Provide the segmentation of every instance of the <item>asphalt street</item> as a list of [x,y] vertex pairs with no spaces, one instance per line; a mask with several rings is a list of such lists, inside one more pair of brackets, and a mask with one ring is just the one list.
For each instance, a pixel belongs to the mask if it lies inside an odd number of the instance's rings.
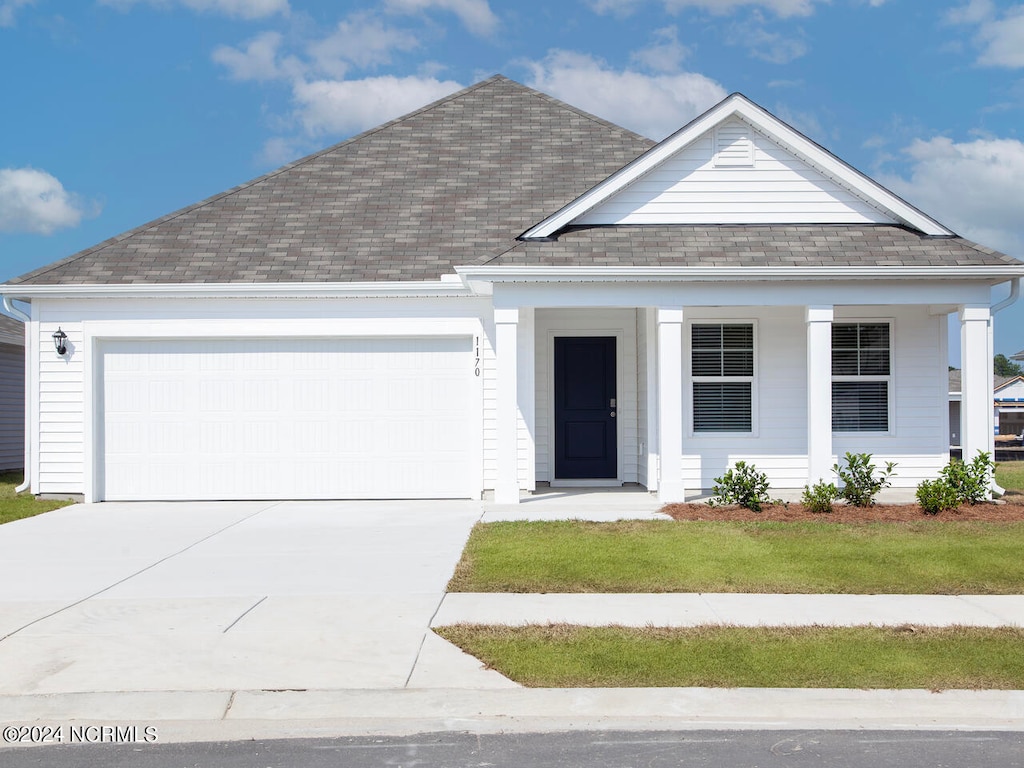
[[477,735],[462,733],[432,733],[399,738],[384,737],[166,744],[138,744],[126,746],[79,745],[0,750],[0,764],[7,768],[32,768],[74,766],[78,768],[336,768],[548,768],[668,768],[672,767],[779,768],[822,766],[849,768],[970,768],[981,765],[996,768],[1024,768],[1024,734],[1017,732],[821,731],[722,731],[644,732],[603,731],[562,733]]

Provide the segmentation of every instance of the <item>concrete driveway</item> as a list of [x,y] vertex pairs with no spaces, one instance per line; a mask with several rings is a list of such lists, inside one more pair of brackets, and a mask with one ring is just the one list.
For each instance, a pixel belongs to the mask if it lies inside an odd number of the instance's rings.
[[[486,675],[478,663],[429,633],[428,627],[471,528],[482,512],[478,502],[317,502],[113,503],[78,505],[0,527],[0,695],[111,691],[352,689],[451,686],[462,676]],[[430,674],[414,674],[419,657],[431,654]]]

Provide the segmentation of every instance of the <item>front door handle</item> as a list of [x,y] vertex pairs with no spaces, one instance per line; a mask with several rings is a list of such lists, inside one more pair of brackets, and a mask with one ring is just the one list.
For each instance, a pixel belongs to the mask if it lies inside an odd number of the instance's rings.
[[615,410],[610,413],[610,417],[615,418],[616,414]]

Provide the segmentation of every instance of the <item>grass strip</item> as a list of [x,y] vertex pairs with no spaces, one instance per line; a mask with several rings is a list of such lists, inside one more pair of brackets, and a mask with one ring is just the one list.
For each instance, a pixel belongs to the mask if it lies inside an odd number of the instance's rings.
[[20,484],[23,478],[21,472],[0,473],[0,524],[6,523],[33,516],[75,503],[69,500],[38,500],[30,493],[17,494],[14,489]]
[[516,627],[455,625],[434,630],[440,635],[514,681],[529,687],[767,687],[888,689],[1024,689],[1024,628],[807,627],[734,627],[712,626],[682,629],[667,628],[585,627],[562,625]]
[[996,483],[1001,487],[1009,491],[1024,492],[1024,461],[1016,461],[1014,462],[1000,462],[996,464],[995,477]]
[[559,522],[506,522],[479,524],[474,528],[448,589],[457,592],[693,592],[915,594],[1018,594],[1024,591],[1024,523],[997,524],[973,522],[853,525],[819,523],[627,521],[615,523]]

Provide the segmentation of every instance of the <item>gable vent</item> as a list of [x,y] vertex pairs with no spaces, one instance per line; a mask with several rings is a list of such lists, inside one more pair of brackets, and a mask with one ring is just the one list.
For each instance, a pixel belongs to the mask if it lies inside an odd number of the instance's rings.
[[754,148],[751,130],[746,124],[735,121],[718,127],[715,131],[715,153],[714,162],[715,166],[738,167],[754,167]]

